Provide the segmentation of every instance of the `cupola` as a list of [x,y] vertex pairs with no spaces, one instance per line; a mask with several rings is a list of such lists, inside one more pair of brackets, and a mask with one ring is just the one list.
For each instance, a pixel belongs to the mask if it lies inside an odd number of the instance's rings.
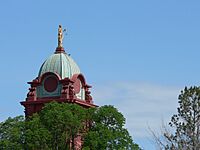
[[25,107],[25,112],[26,116],[32,115],[32,114],[41,110],[45,103],[53,101],[71,103],[75,103],[80,105],[84,107],[97,107],[93,104],[92,97],[90,94],[89,88],[92,88],[86,82],[84,75],[81,72],[76,62],[72,59],[70,55],[66,53],[62,44],[63,38],[63,30],[60,24],[59,26],[58,31],[58,45],[54,53],[44,61],[39,70],[38,76],[31,82],[27,82],[30,84],[29,92],[28,92],[26,100],[20,103]]

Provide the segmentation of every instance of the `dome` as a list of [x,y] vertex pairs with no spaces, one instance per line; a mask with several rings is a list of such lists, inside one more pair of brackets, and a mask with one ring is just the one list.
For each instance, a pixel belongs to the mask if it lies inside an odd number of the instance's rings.
[[39,72],[38,77],[42,76],[45,73],[50,72],[58,74],[61,78],[62,79],[66,78],[66,77],[70,78],[75,74],[80,74],[80,70],[78,66],[75,62],[69,55],[64,52],[60,53],[55,53],[48,58],[42,65]]

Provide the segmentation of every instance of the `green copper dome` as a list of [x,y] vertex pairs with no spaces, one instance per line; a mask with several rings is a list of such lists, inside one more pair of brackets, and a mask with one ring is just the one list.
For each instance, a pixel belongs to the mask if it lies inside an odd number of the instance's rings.
[[71,57],[67,54],[62,52],[63,53],[55,53],[48,58],[42,65],[41,67],[38,75],[39,77],[43,75],[44,73],[49,72],[55,73],[59,75],[60,75],[61,79],[63,79],[67,77],[70,78],[75,74],[80,74],[80,70],[78,66]]

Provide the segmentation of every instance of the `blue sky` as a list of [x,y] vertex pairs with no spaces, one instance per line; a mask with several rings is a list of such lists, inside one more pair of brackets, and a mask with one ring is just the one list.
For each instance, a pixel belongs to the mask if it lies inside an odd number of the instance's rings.
[[36,77],[40,67],[43,62],[49,55],[53,53],[57,45],[57,30],[59,23],[68,30],[64,40],[64,46],[67,52],[70,53],[81,69],[87,80],[93,87],[92,91],[95,103],[101,105],[110,104],[114,105],[124,114],[127,119],[127,127],[136,142],[140,144],[143,148],[148,150],[155,149],[148,130],[148,126],[158,131],[162,124],[162,120],[168,122],[172,114],[176,112],[177,102],[177,97],[181,90],[184,86],[199,85],[200,77],[199,65],[200,47],[200,2],[196,0],[191,1],[185,0],[136,0],[106,0],[96,1],[88,0],[80,1],[59,0],[55,1],[45,0],[41,1],[37,0],[32,1],[18,0],[8,0],[0,2],[0,49],[1,53],[0,66],[1,70],[0,81],[1,98],[0,103],[0,120],[4,120],[9,116],[14,116],[23,114],[23,107],[18,103],[25,99],[29,86],[25,83],[30,81]]

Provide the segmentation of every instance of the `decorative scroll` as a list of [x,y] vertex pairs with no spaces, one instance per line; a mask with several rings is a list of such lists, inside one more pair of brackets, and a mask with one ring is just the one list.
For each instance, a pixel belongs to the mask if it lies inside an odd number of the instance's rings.
[[73,84],[74,82],[69,79],[70,78],[66,78],[61,81],[61,82],[63,86],[61,93],[61,98],[67,99],[69,101],[73,101],[75,97],[75,94]]
[[90,87],[91,89],[91,86],[87,85],[85,87],[85,98],[86,102],[91,103],[93,103],[91,93],[89,90]]
[[28,82],[29,85],[30,83],[31,87],[30,86],[29,91],[27,95],[27,101],[34,100],[36,100],[36,88],[39,84],[39,83],[38,79],[33,80],[32,82]]

